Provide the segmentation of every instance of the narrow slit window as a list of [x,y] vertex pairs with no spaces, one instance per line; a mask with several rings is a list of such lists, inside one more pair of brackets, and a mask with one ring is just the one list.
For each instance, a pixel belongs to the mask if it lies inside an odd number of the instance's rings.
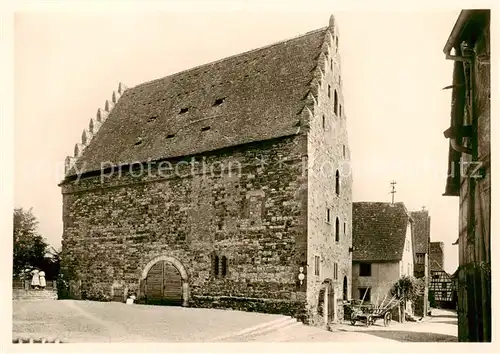
[[330,223],[330,208],[327,208],[326,211],[326,222],[329,223]]
[[336,171],[335,180],[335,190],[337,195],[340,195],[340,175],[338,170]]
[[328,85],[328,91],[327,95],[328,93],[328,98],[332,97],[331,96],[331,87],[332,86]]
[[333,59],[331,59],[330,63],[330,67],[333,72]]
[[219,257],[217,255],[213,255],[213,267],[212,272],[213,270],[213,276],[217,277],[219,274]]
[[201,128],[201,131],[207,131],[211,129],[211,128],[212,127],[209,126]]
[[337,243],[340,239],[340,231],[339,220],[340,219],[336,218],[335,227],[335,240]]
[[338,112],[338,97],[337,90],[335,90],[334,95],[334,112],[337,116]]
[[185,107],[186,108],[181,108],[179,112],[179,114],[183,114],[187,112],[188,112],[189,108]]
[[226,276],[227,272],[227,258],[226,256],[222,256],[221,259],[221,276],[224,277]]
[[324,130],[326,126],[326,120],[324,114],[322,117],[322,126]]

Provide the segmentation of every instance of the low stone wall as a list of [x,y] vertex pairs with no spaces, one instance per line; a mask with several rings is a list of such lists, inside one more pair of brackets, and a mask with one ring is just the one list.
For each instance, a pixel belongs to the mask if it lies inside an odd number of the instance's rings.
[[223,296],[218,297],[210,296],[194,296],[190,299],[189,306],[192,307],[226,309],[230,309],[251,312],[256,312],[272,314],[280,314],[293,317],[303,322],[307,322],[307,318],[305,310],[305,301],[265,299]]
[[35,300],[54,299],[54,300],[58,298],[57,294],[57,290],[53,289],[35,290],[18,289],[14,288],[12,294],[12,300]]

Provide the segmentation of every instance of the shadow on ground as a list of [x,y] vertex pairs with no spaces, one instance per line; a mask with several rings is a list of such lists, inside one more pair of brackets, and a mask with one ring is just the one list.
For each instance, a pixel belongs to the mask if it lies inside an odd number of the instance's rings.
[[456,336],[435,333],[421,332],[397,331],[392,331],[388,330],[380,331],[381,330],[372,331],[368,330],[362,332],[368,334],[382,338],[390,339],[402,342],[456,342],[458,341]]
[[457,318],[457,315],[432,315],[434,316],[430,316],[430,318]]
[[454,319],[456,320],[442,320],[434,321],[431,323],[438,323],[454,325],[458,325],[458,320]]

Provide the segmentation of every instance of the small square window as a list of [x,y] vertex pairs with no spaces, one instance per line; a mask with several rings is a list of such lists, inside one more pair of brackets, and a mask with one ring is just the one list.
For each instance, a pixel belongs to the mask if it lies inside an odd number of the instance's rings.
[[359,266],[359,276],[371,276],[371,264],[369,263],[360,263]]
[[214,106],[218,106],[222,104],[224,102],[225,98],[220,98],[216,99],[213,105]]

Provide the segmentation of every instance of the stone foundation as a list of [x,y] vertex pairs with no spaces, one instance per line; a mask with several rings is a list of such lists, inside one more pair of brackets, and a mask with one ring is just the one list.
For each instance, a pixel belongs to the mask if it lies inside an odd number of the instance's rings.
[[272,314],[280,314],[293,317],[303,322],[306,322],[305,305],[305,301],[293,300],[283,300],[256,298],[252,298],[225,296],[215,297],[217,296],[193,296],[189,304],[190,307],[206,308],[227,309],[251,312],[256,312]]

